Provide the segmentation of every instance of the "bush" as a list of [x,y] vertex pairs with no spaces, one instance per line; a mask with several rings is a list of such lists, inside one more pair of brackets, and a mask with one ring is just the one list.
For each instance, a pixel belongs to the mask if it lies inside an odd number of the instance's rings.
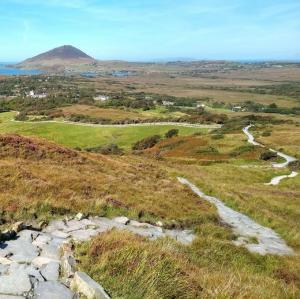
[[265,160],[266,161],[277,157],[277,153],[269,150],[268,150],[264,152],[260,155],[260,159],[262,160]]
[[15,120],[20,121],[27,121],[28,120],[28,116],[25,114],[27,113],[21,112],[15,117]]
[[161,139],[161,136],[157,135],[153,135],[155,136],[148,137],[141,140],[135,143],[132,147],[133,150],[143,150],[145,149],[154,147]]
[[300,161],[298,160],[294,161],[289,163],[289,168],[293,171],[299,171],[300,169]]
[[230,154],[232,157],[236,157],[245,153],[251,152],[255,150],[257,148],[253,145],[247,144],[248,145],[243,145],[233,150]]
[[272,131],[271,130],[267,130],[263,132],[262,135],[264,137],[272,136],[271,135]]
[[172,129],[168,131],[165,135],[166,138],[171,138],[177,136],[178,136],[179,130],[177,129]]
[[118,145],[114,144],[110,144],[108,145],[90,148],[87,148],[86,151],[95,153],[99,153],[105,155],[122,155],[123,153],[123,149],[119,148]]
[[215,134],[211,136],[211,139],[215,140],[222,139],[224,138],[224,134],[220,133],[216,134]]

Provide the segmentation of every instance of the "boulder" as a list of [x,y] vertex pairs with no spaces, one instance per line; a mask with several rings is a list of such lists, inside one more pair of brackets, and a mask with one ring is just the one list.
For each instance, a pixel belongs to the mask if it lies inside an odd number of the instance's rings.
[[76,290],[82,294],[88,298],[86,299],[109,299],[110,297],[105,291],[101,285],[100,285],[85,273],[81,272],[76,272],[73,279],[71,285],[72,290]]

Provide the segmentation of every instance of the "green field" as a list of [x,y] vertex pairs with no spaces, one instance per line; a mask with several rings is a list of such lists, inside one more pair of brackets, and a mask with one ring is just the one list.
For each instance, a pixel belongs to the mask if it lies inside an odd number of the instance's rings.
[[141,139],[156,134],[162,135],[172,128],[177,127],[180,135],[189,135],[194,133],[207,131],[207,129],[191,128],[170,125],[162,126],[152,126],[118,127],[94,127],[90,126],[56,123],[37,123],[15,122],[11,121],[16,113],[11,112],[0,114],[0,134],[9,133],[14,133],[29,136],[36,136],[48,139],[62,145],[70,147],[79,147],[83,148],[87,147],[91,147],[113,143],[117,144],[122,147],[127,149],[131,147],[132,144]]

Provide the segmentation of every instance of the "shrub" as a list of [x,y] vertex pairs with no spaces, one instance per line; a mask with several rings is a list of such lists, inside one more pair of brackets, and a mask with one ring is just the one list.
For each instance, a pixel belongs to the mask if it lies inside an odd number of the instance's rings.
[[257,148],[253,145],[247,144],[248,145],[243,145],[233,150],[230,154],[232,157],[235,157],[243,154],[246,153],[254,151]]
[[264,137],[272,136],[271,135],[272,131],[271,130],[267,130],[263,132],[262,135]]
[[141,140],[135,143],[132,147],[133,150],[143,150],[145,149],[154,147],[161,139],[161,136],[157,135],[153,135],[153,136],[148,137]]
[[277,157],[277,153],[269,150],[266,150],[268,151],[263,151],[265,152],[261,153],[260,158],[261,160],[265,160],[266,161]]
[[20,112],[15,118],[15,120],[20,121],[27,121],[28,119],[28,117],[25,112]]
[[177,136],[178,136],[179,130],[177,129],[172,129],[168,131],[165,135],[166,138],[171,138]]
[[299,171],[300,169],[300,161],[298,160],[294,161],[289,163],[289,168],[293,171]]
[[119,148],[118,145],[114,144],[110,144],[108,145],[95,147],[91,148],[87,148],[86,151],[90,152],[99,153],[105,155],[122,155],[123,153],[123,149]]
[[222,139],[224,138],[224,134],[220,133],[216,134],[215,134],[211,136],[211,139],[215,140]]

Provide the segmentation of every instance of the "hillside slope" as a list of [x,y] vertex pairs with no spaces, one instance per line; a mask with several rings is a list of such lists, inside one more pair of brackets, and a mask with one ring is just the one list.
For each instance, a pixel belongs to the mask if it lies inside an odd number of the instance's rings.
[[46,52],[25,60],[16,66],[20,68],[49,69],[60,69],[72,65],[87,64],[91,64],[97,61],[82,51],[70,45],[63,45],[65,46],[58,47]]

